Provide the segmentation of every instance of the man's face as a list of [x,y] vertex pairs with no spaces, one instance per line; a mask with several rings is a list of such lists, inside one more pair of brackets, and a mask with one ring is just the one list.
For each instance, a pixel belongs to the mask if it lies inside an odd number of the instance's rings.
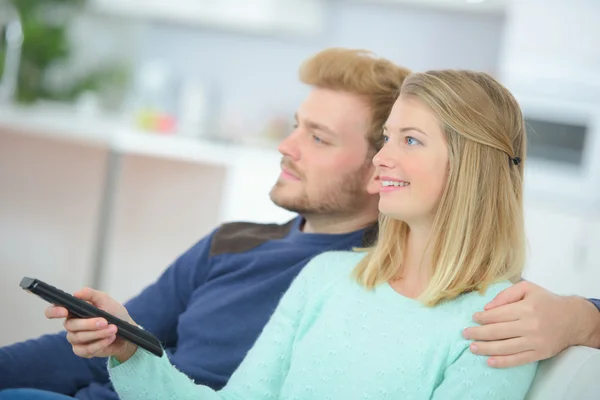
[[282,155],[281,167],[282,171],[270,194],[271,200],[280,207],[303,215],[320,214],[350,214],[363,211],[369,205],[373,195],[369,194],[366,189],[374,170],[371,158],[372,154],[366,137],[370,124],[371,113],[366,103],[358,96],[342,92],[319,88],[314,88],[297,111],[295,130],[277,147]]

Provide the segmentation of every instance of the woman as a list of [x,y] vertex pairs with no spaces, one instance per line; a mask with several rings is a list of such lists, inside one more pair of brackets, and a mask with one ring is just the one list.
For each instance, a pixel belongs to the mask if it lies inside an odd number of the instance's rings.
[[[108,367],[113,384],[122,399],[200,398],[205,399],[523,399],[533,379],[537,365],[530,364],[510,369],[491,369],[483,358],[468,351],[469,342],[462,338],[461,330],[471,323],[471,315],[518,278],[524,265],[524,235],[522,201],[523,157],[525,150],[525,129],[520,109],[510,93],[487,74],[464,71],[433,71],[411,75],[405,82],[384,128],[385,145],[373,159],[378,174],[370,190],[380,192],[380,233],[375,247],[349,252],[328,252],[314,258],[292,284],[252,349],[225,387],[217,392],[191,381],[171,365],[166,357],[158,358],[115,338],[113,330],[103,327],[95,331],[70,331],[68,337],[78,355],[111,356]],[[102,294],[91,292],[78,294],[125,319],[131,320],[124,308]]]

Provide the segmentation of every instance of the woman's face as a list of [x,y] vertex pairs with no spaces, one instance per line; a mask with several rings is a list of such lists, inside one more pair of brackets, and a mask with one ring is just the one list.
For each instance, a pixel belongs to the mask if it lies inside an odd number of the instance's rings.
[[415,98],[399,97],[392,109],[384,128],[385,144],[373,159],[377,172],[377,186],[371,186],[371,191],[380,193],[379,211],[387,216],[404,221],[411,225],[432,222],[444,189],[448,175],[448,149],[443,129],[440,122],[431,109]]

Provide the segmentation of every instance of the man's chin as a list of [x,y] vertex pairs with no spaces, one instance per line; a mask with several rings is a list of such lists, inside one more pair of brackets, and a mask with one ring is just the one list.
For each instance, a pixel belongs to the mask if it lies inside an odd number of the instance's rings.
[[291,196],[284,196],[280,193],[277,193],[275,189],[271,191],[270,196],[271,201],[277,206],[281,208],[291,212],[298,213],[302,212],[304,209],[301,205],[299,200]]

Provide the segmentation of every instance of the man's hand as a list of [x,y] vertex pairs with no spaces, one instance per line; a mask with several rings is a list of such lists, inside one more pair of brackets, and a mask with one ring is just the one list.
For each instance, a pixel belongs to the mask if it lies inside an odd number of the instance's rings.
[[473,320],[483,326],[466,328],[463,334],[465,338],[475,340],[470,349],[474,354],[490,356],[488,365],[500,368],[515,366],[550,358],[570,346],[581,345],[592,347],[600,347],[600,312],[593,304],[583,298],[558,296],[530,282],[522,281],[501,292],[489,303],[485,306],[485,311],[474,314]]
[[[138,347],[116,336],[117,326],[108,324],[105,318],[68,318],[68,312],[64,307],[50,306],[46,311],[46,317],[50,319],[65,318],[64,326],[67,332],[66,338],[72,346],[73,352],[78,356],[83,358],[102,357],[114,356],[121,363],[127,361],[136,351]],[[86,301],[103,310],[125,321],[135,325],[124,306],[104,293],[89,288],[85,288],[73,294],[74,296]]]

